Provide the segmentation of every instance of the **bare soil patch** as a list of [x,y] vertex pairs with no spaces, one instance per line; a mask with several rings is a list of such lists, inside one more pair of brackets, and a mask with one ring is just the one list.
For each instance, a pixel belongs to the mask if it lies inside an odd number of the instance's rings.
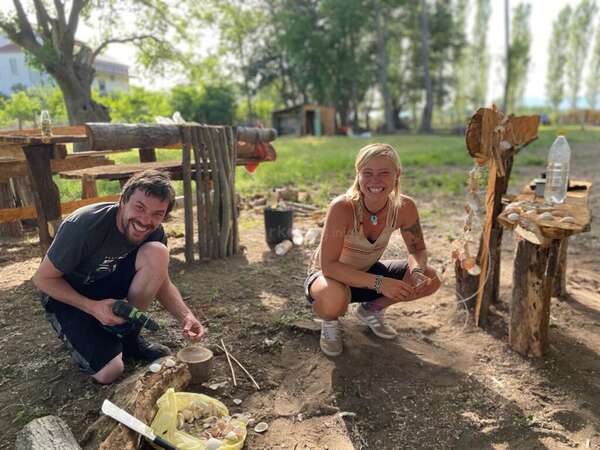
[[[245,254],[225,260],[187,266],[183,262],[182,218],[178,215],[167,225],[172,251],[172,278],[210,329],[206,343],[217,352],[212,382],[228,382],[216,391],[201,391],[222,400],[233,412],[249,412],[256,420],[269,422],[269,430],[261,435],[250,431],[245,449],[537,449],[600,448],[600,278],[596,270],[600,260],[600,232],[596,223],[590,232],[573,238],[569,249],[568,297],[551,301],[550,353],[543,359],[526,359],[511,351],[507,344],[508,307],[511,295],[513,236],[505,233],[500,303],[493,305],[488,330],[474,328],[465,311],[455,300],[449,236],[458,236],[462,221],[461,200],[435,193],[418,199],[432,262],[444,276],[444,288],[432,298],[391,308],[387,316],[401,334],[391,342],[378,339],[349,314],[344,318],[345,350],[341,358],[329,359],[319,351],[318,333],[301,287],[314,248],[301,246],[278,258],[266,246],[261,215],[244,210],[240,235]],[[34,240],[0,242],[0,423],[3,437],[0,449],[12,448],[16,432],[32,418],[50,414],[62,416],[81,442],[86,429],[98,416],[102,400],[112,394],[114,386],[100,386],[78,372],[43,316],[37,293],[29,280],[39,263],[37,244]],[[574,146],[573,174],[595,182],[590,200],[593,212],[600,208],[600,160],[596,146]],[[260,392],[238,371],[238,387],[232,385],[225,356],[215,346],[222,339],[262,386]],[[163,310],[152,311],[163,327],[154,338],[176,350],[185,345],[176,324]],[[518,160],[513,173],[525,177],[534,177],[539,169],[518,167]],[[396,238],[388,251],[388,256],[403,256],[403,245]],[[296,219],[296,226],[306,229],[314,225],[309,219]],[[128,374],[140,366],[128,361]],[[236,397],[244,401],[238,407],[231,401]]]

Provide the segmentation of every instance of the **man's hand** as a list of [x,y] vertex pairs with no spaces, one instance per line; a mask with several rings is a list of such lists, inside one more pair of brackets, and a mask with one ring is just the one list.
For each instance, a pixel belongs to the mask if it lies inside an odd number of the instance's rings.
[[104,299],[106,300],[91,301],[87,312],[96,318],[102,325],[109,326],[117,325],[122,324],[126,322],[126,320],[120,317],[115,315],[112,310],[112,305],[118,300],[112,299]]
[[407,300],[411,298],[415,295],[415,288],[409,284],[401,280],[393,279],[395,278],[384,277],[382,282],[381,291],[382,295],[388,298],[396,300]]
[[204,328],[201,324],[191,312],[184,317],[181,324],[182,328],[182,333],[184,337],[192,341],[198,341],[204,336],[205,332]]

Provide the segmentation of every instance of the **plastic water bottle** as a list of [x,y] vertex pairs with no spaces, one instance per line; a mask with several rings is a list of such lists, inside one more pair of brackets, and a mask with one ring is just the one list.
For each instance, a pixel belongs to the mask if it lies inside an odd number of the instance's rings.
[[46,110],[42,110],[40,114],[40,125],[41,133],[42,137],[49,137],[52,135],[51,122],[49,112]]
[[565,136],[559,135],[549,150],[546,172],[546,183],[544,193],[544,199],[545,203],[554,204],[559,204],[564,202],[567,192],[569,175],[571,151]]
[[284,240],[275,246],[275,251],[276,255],[281,256],[285,255],[293,246],[293,245],[292,241],[288,240]]

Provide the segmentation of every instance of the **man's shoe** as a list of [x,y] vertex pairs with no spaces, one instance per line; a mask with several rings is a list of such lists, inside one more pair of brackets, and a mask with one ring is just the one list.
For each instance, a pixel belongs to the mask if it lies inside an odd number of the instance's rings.
[[397,336],[397,332],[391,327],[384,322],[383,315],[383,311],[374,312],[366,310],[361,303],[356,309],[355,312],[356,317],[370,328],[374,334],[383,339],[392,339]]
[[343,344],[338,320],[329,321],[323,320],[321,326],[320,347],[324,354],[331,357],[339,356],[343,350]]
[[172,352],[167,346],[157,343],[153,343],[146,340],[138,334],[134,334],[123,337],[123,356],[150,361],[152,361],[168,355]]

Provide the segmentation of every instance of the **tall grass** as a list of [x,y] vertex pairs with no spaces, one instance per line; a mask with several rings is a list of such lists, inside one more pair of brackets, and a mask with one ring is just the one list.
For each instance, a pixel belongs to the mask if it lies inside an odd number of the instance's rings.
[[[316,203],[327,203],[332,196],[344,192],[354,177],[354,160],[360,148],[374,142],[384,142],[396,147],[403,165],[403,189],[409,193],[416,194],[434,190],[451,194],[457,194],[464,190],[467,170],[472,164],[462,136],[399,134],[366,138],[352,137],[280,137],[274,143],[277,154],[277,161],[260,164],[255,173],[249,173],[244,167],[238,167],[236,174],[236,190],[244,195],[267,191],[287,185],[312,191]],[[541,127],[538,139],[522,150],[515,158],[515,166],[538,166],[542,172],[548,149],[557,134],[557,128]],[[565,130],[568,140],[573,143],[600,143],[600,127],[581,131],[576,126]],[[56,178],[63,200],[78,198],[80,194],[79,182]],[[99,195],[119,193],[119,183],[99,181],[98,186]],[[134,163],[138,161],[137,150],[113,155],[116,163]],[[161,149],[156,152],[158,160],[180,159],[180,154],[177,150]],[[182,191],[181,183],[177,181],[176,185],[179,195]]]

